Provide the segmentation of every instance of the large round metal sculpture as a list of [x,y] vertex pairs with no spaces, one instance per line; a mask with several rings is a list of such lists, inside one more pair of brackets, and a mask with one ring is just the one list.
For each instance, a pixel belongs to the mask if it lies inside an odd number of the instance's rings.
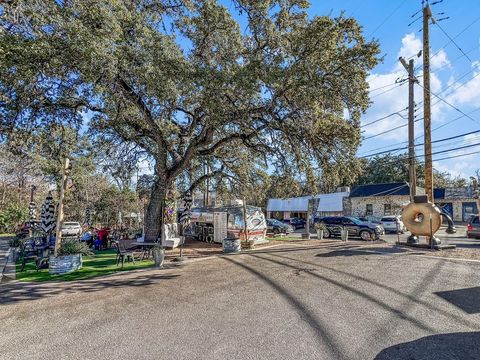
[[442,224],[442,216],[449,222],[445,233],[455,233],[456,229],[450,216],[434,204],[430,202],[426,201],[425,197],[420,196],[415,198],[415,201],[405,206],[402,213],[402,220],[407,229],[413,234],[408,239],[408,243],[418,243],[418,236],[425,236],[429,238],[430,244],[437,245],[441,243],[440,239],[434,236]]

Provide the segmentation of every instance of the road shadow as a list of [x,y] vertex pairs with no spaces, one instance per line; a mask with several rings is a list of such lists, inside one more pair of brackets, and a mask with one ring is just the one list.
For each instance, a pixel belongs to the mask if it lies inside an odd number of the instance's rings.
[[446,291],[436,292],[435,294],[447,301],[456,306],[465,312],[469,314],[473,314],[480,313],[480,287],[471,287],[473,288],[468,288]]
[[424,337],[413,341],[399,344],[392,346],[381,351],[373,360],[410,360],[414,359],[423,360],[467,360],[480,359],[480,332],[464,332],[462,333],[453,333],[436,335]]
[[380,255],[385,254],[389,254],[406,253],[408,250],[400,248],[386,247],[372,247],[367,249],[348,249],[334,250],[330,252],[326,253],[321,253],[314,256],[319,257],[333,257],[342,256],[346,257],[353,256]]
[[156,273],[143,274],[144,273],[126,278],[123,276],[118,278],[107,276],[100,278],[67,282],[52,282],[34,283],[20,282],[8,283],[0,285],[0,305],[12,304],[18,302],[36,300],[61,294],[84,292],[95,292],[110,288],[141,287],[153,285],[165,280],[174,279],[180,275],[174,274],[164,274]]
[[291,293],[289,291],[267,276],[253,267],[242,262],[233,260],[233,258],[224,257],[223,259],[240,267],[247,271],[271,288],[279,295],[287,301],[292,308],[300,317],[315,333],[318,341],[326,346],[333,359],[346,359],[350,358],[346,354],[343,348],[341,341],[330,332],[327,328],[327,324],[323,321],[315,316],[313,312]]
[[263,256],[251,255],[253,257],[276,264],[285,268],[289,268],[295,271],[299,270],[322,281],[329,283],[356,296],[358,296],[383,309],[391,313],[393,317],[407,321],[412,325],[424,331],[431,332],[436,331],[428,324],[423,322],[416,318],[411,316],[406,312],[400,310],[392,306],[382,299],[376,297],[360,288],[358,288],[334,279],[326,275],[323,275],[309,269],[295,266],[285,262]]

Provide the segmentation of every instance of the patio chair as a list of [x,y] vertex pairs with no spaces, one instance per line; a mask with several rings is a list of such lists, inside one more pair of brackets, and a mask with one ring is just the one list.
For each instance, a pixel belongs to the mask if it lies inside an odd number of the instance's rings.
[[26,240],[21,248],[20,256],[22,260],[22,266],[19,272],[23,272],[26,264],[28,260],[34,260],[37,272],[44,264],[48,264],[48,260],[49,254],[48,246],[41,244],[36,245],[36,239],[29,239],[31,240]]
[[128,263],[131,260],[135,265],[135,260],[134,258],[133,251],[129,250],[126,250],[123,243],[119,241],[115,241],[115,246],[117,250],[117,252],[116,261],[117,267],[121,260],[122,268],[126,257]]

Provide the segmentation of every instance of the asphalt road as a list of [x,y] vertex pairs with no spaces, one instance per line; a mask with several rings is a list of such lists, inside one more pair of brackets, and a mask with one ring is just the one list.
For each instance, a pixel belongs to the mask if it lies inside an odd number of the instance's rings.
[[0,356],[1,360],[16,359],[435,359],[480,359],[480,263],[456,261],[412,255],[378,245],[359,247],[357,243],[350,242],[346,245],[340,243],[309,248],[297,246],[288,250],[273,248],[250,254],[218,257],[185,264],[177,268],[145,271],[80,282],[57,284],[14,284],[0,285]]

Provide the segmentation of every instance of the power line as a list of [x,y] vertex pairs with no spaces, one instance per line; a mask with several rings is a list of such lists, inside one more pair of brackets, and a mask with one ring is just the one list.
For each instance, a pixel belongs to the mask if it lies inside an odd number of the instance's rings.
[[378,88],[369,89],[370,94],[371,93],[375,91],[389,87],[398,85],[399,83],[407,80],[408,79],[403,79],[397,78],[397,80],[393,83],[377,87]]
[[[379,133],[363,138],[363,140],[366,140],[377,137],[384,134],[397,130],[404,127],[408,126],[408,123],[406,123],[390,129],[388,130],[382,131],[384,132]],[[417,122],[423,119],[424,118],[420,118],[418,119],[417,119],[413,122]]]
[[[432,152],[432,153],[428,155],[435,155],[442,154],[450,152],[478,146],[480,146],[480,142],[460,147],[445,150]],[[376,160],[383,164],[395,164],[400,163],[404,161],[408,161],[410,159],[409,158],[406,153],[404,159],[387,159],[385,158]],[[436,159],[432,161],[437,161],[464,156],[470,155],[476,153],[480,153],[480,151],[477,152],[469,153],[454,155],[442,158]],[[419,155],[417,155],[413,158],[418,159],[426,156],[423,154]],[[416,161],[417,165],[425,161]]]
[[368,37],[370,37],[386,23],[400,8],[401,7],[405,4],[407,0],[403,0],[385,19],[370,33]]
[[[480,124],[477,120],[473,118],[461,110],[457,107],[447,101],[434,92],[430,91],[430,93],[446,104],[451,107],[455,110],[460,113],[464,116],[477,123]],[[424,88],[423,85],[419,84],[417,85],[422,86],[420,87]]]
[[[480,20],[480,17],[477,17],[476,19],[464,28],[456,35],[452,38],[455,39],[456,39],[467,30],[477,22]],[[450,40],[446,43],[440,48],[431,56],[432,58],[436,56],[440,53],[440,51],[446,48],[452,41]],[[454,60],[456,60],[464,56],[463,54]],[[474,50],[474,49],[466,52],[468,54]],[[440,68],[436,70],[438,70],[444,67],[444,66],[448,66],[448,64],[445,65]],[[480,45],[477,45],[475,49],[478,48]],[[415,70],[419,69],[421,67],[417,67]]]
[[388,118],[394,115],[398,115],[399,116],[403,119],[405,119],[405,117],[399,114],[399,113],[408,109],[408,107],[392,113],[376,120],[370,122],[366,124],[361,125],[360,128],[362,128],[373,124]]
[[[407,142],[409,141],[402,141],[404,142],[400,142],[380,147],[368,150],[367,152],[370,152],[385,149],[391,147],[409,143]],[[464,117],[463,115],[451,120],[448,122],[437,127],[433,129],[432,128],[432,132],[437,130],[450,124]],[[480,107],[468,113],[471,114],[475,112],[480,111]],[[398,149],[393,149],[387,151],[392,152],[397,151],[402,149],[404,148],[396,148]],[[416,140],[420,139],[423,135],[419,135],[414,139]],[[370,155],[363,155],[366,157],[372,156]]]
[[[480,130],[474,130],[476,131],[472,131],[445,138],[439,139],[432,141],[432,144],[451,140],[470,135],[478,133],[480,133]],[[362,158],[366,158],[375,156],[389,153],[400,150],[405,150],[409,147],[405,146],[404,147],[400,147],[395,149],[388,150],[376,153],[363,156],[360,157]],[[421,144],[416,144],[415,147],[423,146],[425,144],[423,143],[419,143]]]
[[435,23],[444,34],[457,48],[471,63],[472,61],[468,56],[463,50],[455,41],[443,28],[439,23],[438,21],[435,21]]
[[406,85],[406,81],[404,82],[398,84],[398,85],[384,91],[380,93],[376,94],[375,95],[370,97],[370,99],[372,99],[384,94],[391,91],[404,85],[405,83]]

